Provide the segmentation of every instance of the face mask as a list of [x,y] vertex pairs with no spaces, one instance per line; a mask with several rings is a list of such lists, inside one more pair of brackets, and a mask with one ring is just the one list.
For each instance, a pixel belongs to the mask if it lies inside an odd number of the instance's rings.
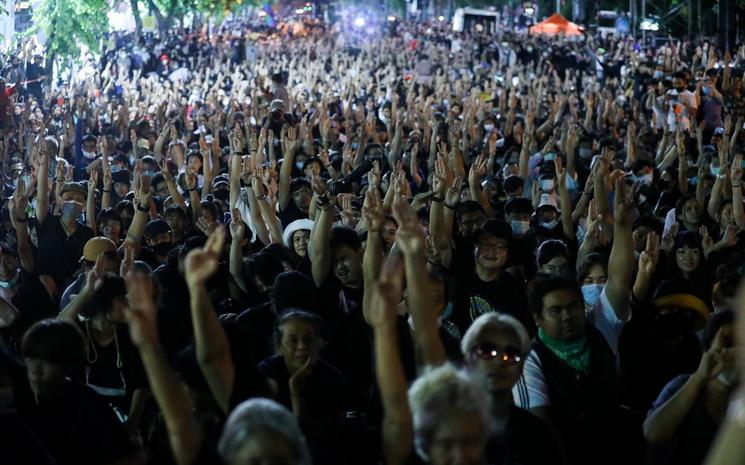
[[493,131],[494,127],[494,125],[492,124],[485,124],[484,126],[484,130],[486,133],[490,133]]
[[543,158],[544,161],[554,161],[556,157],[556,154],[552,152],[548,152]]
[[718,166],[711,166],[710,169],[711,174],[715,176],[718,176],[720,173],[720,167]]
[[19,274],[17,272],[16,274],[11,280],[7,281],[0,281],[0,288],[2,288],[6,289],[14,287],[18,282],[19,278]]
[[656,79],[659,79],[663,77],[664,75],[663,71],[657,70],[653,73],[653,77]]
[[96,158],[97,154],[94,152],[90,152],[83,150],[82,152],[83,156],[87,159],[92,159]]
[[530,226],[530,222],[526,221],[512,220],[510,223],[512,230],[515,235],[521,235],[525,234],[528,230]]
[[82,210],[82,206],[76,202],[72,201],[67,201],[69,202],[64,202],[61,208],[61,212],[62,216],[69,218],[76,218],[81,214]]
[[680,86],[675,88],[679,93],[685,91],[685,87],[684,86]]
[[298,170],[302,170],[304,163],[304,161],[297,161],[295,162],[295,166]]
[[442,312],[441,317],[439,317],[443,320],[446,319],[452,314],[453,310],[453,304],[454,303],[450,302],[448,304]]
[[689,183],[694,186],[696,186],[698,182],[698,178],[699,177],[695,176],[689,179]]
[[545,179],[540,181],[540,187],[543,192],[551,192],[554,188],[554,181],[551,179]]
[[584,159],[588,159],[592,158],[593,153],[592,149],[586,148],[580,148],[578,152],[579,152],[579,156]]
[[156,255],[161,256],[167,256],[171,248],[171,243],[169,242],[163,242],[151,247],[151,248]]
[[585,284],[581,286],[581,290],[585,302],[589,307],[594,307],[598,301],[604,286],[600,284]]
[[711,94],[711,89],[708,87],[703,87],[702,90],[703,95],[705,95],[706,96]]
[[553,220],[553,221],[541,223],[541,226],[547,229],[551,230],[555,228],[558,223],[558,220]]

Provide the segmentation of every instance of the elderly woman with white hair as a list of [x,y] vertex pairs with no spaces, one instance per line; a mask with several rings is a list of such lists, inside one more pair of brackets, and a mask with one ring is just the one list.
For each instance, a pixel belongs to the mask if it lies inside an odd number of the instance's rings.
[[506,314],[495,312],[480,315],[468,329],[461,342],[461,347],[466,365],[469,371],[485,379],[491,398],[491,411],[494,429],[487,448],[487,456],[492,463],[534,464],[554,463],[561,456],[557,439],[547,423],[526,410],[518,408],[513,402],[512,391],[522,374],[524,361],[530,349],[530,337],[522,324],[515,318]]
[[162,412],[167,428],[169,440],[175,461],[180,465],[220,465],[247,465],[259,463],[278,463],[290,465],[311,465],[310,453],[297,420],[291,412],[279,404],[269,399],[252,399],[239,404],[228,418],[216,451],[206,440],[205,435],[192,413],[191,400],[186,390],[170,367],[166,354],[159,340],[157,329],[157,312],[153,300],[152,283],[140,274],[130,274],[127,279],[129,307],[126,313],[132,340],[138,348],[155,398]]

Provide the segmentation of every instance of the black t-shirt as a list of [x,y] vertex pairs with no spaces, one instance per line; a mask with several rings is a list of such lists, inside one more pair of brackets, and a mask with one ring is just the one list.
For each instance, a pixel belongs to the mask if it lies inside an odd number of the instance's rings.
[[454,277],[456,281],[456,293],[454,313],[451,318],[459,327],[463,335],[472,322],[479,316],[485,313],[496,311],[514,316],[528,328],[532,326],[528,313],[527,297],[525,284],[518,278],[506,271],[502,272],[495,280],[488,282],[481,280],[474,270],[469,273],[456,273]]
[[96,465],[122,459],[135,453],[136,449],[133,443],[129,440],[125,430],[106,401],[86,386],[69,380],[62,395],[54,399],[40,399],[38,405],[34,400],[27,383],[19,386],[14,386],[19,416],[46,447],[59,465]]
[[36,275],[30,275],[21,269],[18,282],[16,294],[12,297],[11,302],[19,311],[19,318],[14,322],[13,326],[0,332],[9,344],[11,351],[16,352],[20,345],[21,340],[27,329],[36,322],[46,318],[54,317],[58,317],[58,311],[51,297],[44,286]]
[[86,242],[94,236],[93,232],[88,226],[78,223],[76,231],[68,237],[59,216],[48,214],[43,222],[39,226],[37,231],[39,248],[39,275],[48,274],[62,290],[65,283],[80,266],[80,262]]
[[487,445],[486,455],[489,463],[509,465],[540,465],[554,463],[560,455],[557,440],[550,428],[543,420],[525,410],[519,408],[513,405],[510,409],[510,416],[503,434],[491,437]]
[[284,209],[280,210],[279,215],[280,220],[282,224],[283,228],[285,228],[291,223],[296,220],[301,219],[305,219],[309,218],[308,214],[300,210],[295,204],[294,199],[291,198]]
[[[133,393],[137,389],[146,386],[146,379],[138,351],[131,341],[127,325],[116,324],[116,339],[105,346],[100,345],[92,336],[84,323],[77,323],[86,338],[88,353],[88,361],[80,374],[80,379],[124,414],[128,414]],[[120,390],[122,395],[115,394],[113,390]]]
[[15,412],[5,412],[0,415],[0,435],[3,439],[3,445],[1,454],[3,465],[25,465],[29,464],[48,465],[54,465],[55,461],[47,451],[44,446],[36,436]]

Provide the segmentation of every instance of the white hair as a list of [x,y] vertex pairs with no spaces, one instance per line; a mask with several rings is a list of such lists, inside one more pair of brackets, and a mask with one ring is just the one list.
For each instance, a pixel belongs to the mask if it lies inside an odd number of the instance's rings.
[[520,349],[523,355],[529,352],[531,339],[522,323],[511,315],[497,312],[490,312],[481,315],[475,319],[464,335],[461,341],[461,352],[465,355],[472,350],[476,340],[483,330],[490,328],[495,328],[506,329],[513,332],[518,338],[520,342]]
[[279,435],[290,445],[296,460],[294,465],[311,465],[312,463],[307,445],[296,418],[288,409],[272,400],[263,398],[255,398],[243,402],[236,407],[229,416],[218,444],[218,452],[226,462],[231,462],[235,455],[246,443],[251,437],[261,433],[267,433]]
[[429,370],[419,377],[409,388],[408,397],[412,415],[416,450],[421,459],[428,460],[428,452],[437,427],[457,414],[474,414],[481,417],[485,438],[492,432],[491,399],[482,380],[474,374],[454,367],[449,362],[443,365]]

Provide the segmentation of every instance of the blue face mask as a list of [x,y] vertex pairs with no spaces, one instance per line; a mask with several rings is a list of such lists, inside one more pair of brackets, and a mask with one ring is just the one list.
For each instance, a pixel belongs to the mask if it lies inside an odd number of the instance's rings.
[[702,91],[703,95],[707,96],[711,94],[711,88],[704,86],[703,88],[702,86]]
[[718,166],[712,166],[710,169],[711,174],[715,176],[718,176],[720,173],[720,167]]
[[510,223],[512,230],[515,235],[524,235],[528,230],[530,226],[530,221],[512,220]]
[[581,290],[585,302],[589,307],[594,307],[599,300],[599,298],[604,287],[604,285],[598,284],[585,284],[581,286]]
[[448,318],[452,315],[453,309],[453,304],[454,303],[450,302],[448,304],[442,312],[441,316],[439,317],[443,320],[444,320]]
[[558,222],[558,220],[552,220],[554,221],[540,223],[542,224],[540,225],[547,229],[551,230],[555,228],[557,226]]

